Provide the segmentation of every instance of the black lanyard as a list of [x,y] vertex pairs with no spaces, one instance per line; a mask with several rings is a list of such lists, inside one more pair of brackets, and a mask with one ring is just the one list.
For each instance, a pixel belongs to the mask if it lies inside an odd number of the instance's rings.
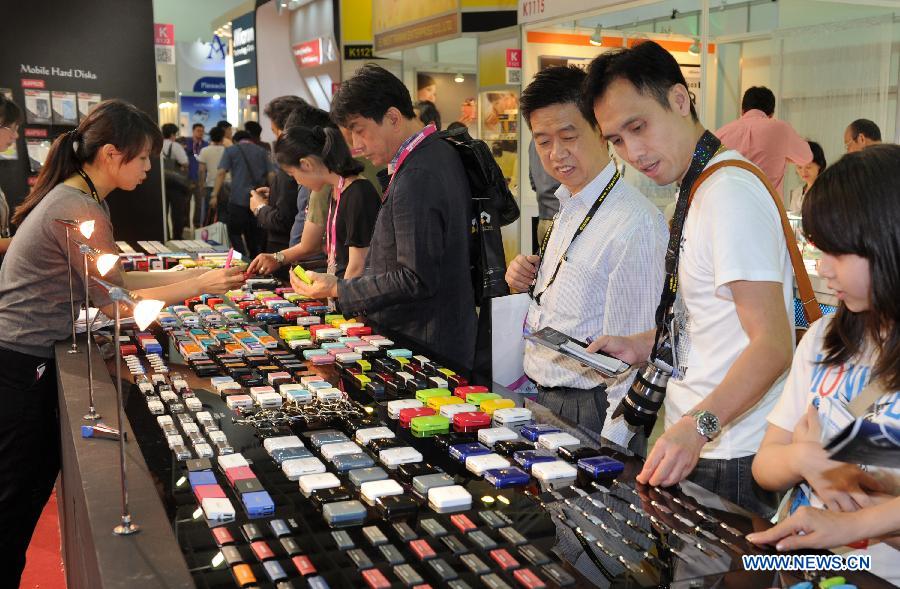
[[100,203],[100,198],[95,186],[89,176],[80,167],[76,170],[83,179],[87,185],[90,191],[91,195],[98,204]]
[[680,185],[678,198],[670,229],[670,238],[665,257],[665,266],[666,274],[660,301],[656,311],[656,335],[651,360],[656,359],[676,297],[678,285],[678,264],[684,225],[690,204],[690,194],[694,184],[712,158],[722,150],[721,141],[709,131],[705,131],[697,143],[688,171]]
[[595,201],[573,235],[568,245],[561,256],[551,277],[541,292],[536,295],[534,292],[537,280],[543,261],[547,246],[548,246],[551,234],[555,226],[556,218],[552,221],[550,226],[545,234],[540,247],[540,257],[535,275],[535,280],[531,285],[529,289],[529,296],[539,305],[542,296],[550,287],[554,282],[561,268],[562,264],[567,258],[568,252],[572,245],[588,225],[598,210],[621,177],[617,169],[612,177]]

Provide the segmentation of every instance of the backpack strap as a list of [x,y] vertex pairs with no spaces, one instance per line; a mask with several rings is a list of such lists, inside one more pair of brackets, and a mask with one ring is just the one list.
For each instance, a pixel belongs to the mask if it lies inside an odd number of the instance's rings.
[[730,159],[713,164],[703,171],[694,184],[689,195],[689,204],[699,186],[716,171],[725,167],[739,167],[751,173],[761,181],[768,191],[774,202],[779,213],[780,219],[798,288],[801,301],[807,321],[811,323],[823,316],[814,292],[795,238],[794,233],[787,218],[782,200],[767,177],[754,165],[744,160]]

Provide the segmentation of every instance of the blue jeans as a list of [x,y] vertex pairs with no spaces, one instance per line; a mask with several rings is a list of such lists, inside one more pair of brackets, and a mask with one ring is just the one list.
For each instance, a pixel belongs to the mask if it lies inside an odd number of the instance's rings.
[[691,481],[745,509],[750,512],[767,519],[774,515],[780,500],[779,493],[762,489],[753,478],[751,468],[754,455],[731,459],[700,459],[696,467],[687,478]]

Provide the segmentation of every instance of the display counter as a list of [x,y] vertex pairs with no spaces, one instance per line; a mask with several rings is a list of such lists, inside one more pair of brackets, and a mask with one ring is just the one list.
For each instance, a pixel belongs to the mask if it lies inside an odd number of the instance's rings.
[[[622,474],[596,476],[561,458],[578,476],[545,484],[534,478],[507,488],[498,488],[450,455],[446,444],[477,440],[477,432],[458,434],[458,438],[417,437],[387,414],[386,399],[376,401],[361,387],[355,375],[330,365],[310,369],[346,394],[345,409],[360,412],[356,418],[318,406],[318,419],[297,420],[298,410],[236,415],[210,385],[210,378],[193,375],[167,334],[157,333],[170,374],[149,395],[129,380],[125,400],[132,436],[127,449],[131,513],[143,531],[131,537],[114,537],[111,532],[120,515],[116,442],[80,438],[81,416],[87,406],[82,361],[58,349],[64,456],[61,520],[70,587],[268,587],[398,587],[419,585],[462,587],[788,587],[804,578],[799,573],[745,572],[741,555],[769,553],[747,543],[742,535],[769,525],[689,483],[665,490],[634,486],[641,461],[611,446],[598,449],[600,454],[624,462]],[[180,373],[210,419],[201,431],[221,430],[234,452],[247,459],[249,472],[272,499],[274,512],[250,518],[243,493],[253,491],[216,466],[218,455],[207,466],[177,459],[146,401],[170,383],[172,372]],[[357,428],[385,425],[395,434],[396,445],[411,447],[422,454],[421,466],[392,469],[381,463],[378,449],[368,446],[360,454],[402,485],[403,502],[365,506],[365,523],[334,529],[324,519],[322,505],[359,497],[357,470],[343,471],[312,435],[325,429],[340,429],[352,439]],[[340,488],[306,497],[263,446],[266,439],[293,434],[336,475]],[[445,474],[470,495],[473,503],[462,511],[436,513],[412,480],[433,469]],[[192,483],[203,469],[235,507],[234,521],[208,521]],[[535,422],[553,425],[564,432],[575,430],[540,405],[494,386],[494,390],[518,406],[527,405]],[[108,421],[115,413],[113,388],[104,380],[97,388],[97,408]],[[859,587],[889,587],[868,574],[841,574]],[[501,456],[515,448],[493,448]],[[296,417],[290,426],[283,420],[288,414]],[[516,443],[528,444],[520,430]],[[546,449],[537,454],[550,457],[556,453]]]

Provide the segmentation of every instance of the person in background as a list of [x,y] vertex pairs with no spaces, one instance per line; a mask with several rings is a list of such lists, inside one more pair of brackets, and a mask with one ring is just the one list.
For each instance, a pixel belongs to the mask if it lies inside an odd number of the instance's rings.
[[[19,227],[0,270],[0,394],[5,408],[0,414],[0,547],[0,575],[3,587],[18,587],[32,533],[56,481],[60,465],[60,429],[54,344],[70,336],[73,322],[69,300],[67,250],[71,257],[76,305],[83,304],[85,276],[77,246],[67,239],[65,227],[54,219],[95,220],[95,227],[90,239],[77,238],[104,252],[117,252],[105,198],[114,190],[131,191],[147,177],[153,158],[158,159],[163,138],[153,119],[132,105],[115,99],[99,103],[74,129],[55,138],[31,192],[17,208],[12,221]],[[103,278],[134,292],[141,298],[161,300],[171,305],[202,293],[223,293],[244,283],[241,268],[160,272],[122,272],[118,263]],[[91,287],[91,302],[102,307],[112,303],[104,288]],[[93,263],[88,271],[97,276]]]
[[[763,182],[753,172],[732,166],[717,170],[699,185],[695,183],[703,169],[720,161],[742,158],[736,151],[723,150],[718,139],[701,125],[680,67],[670,52],[651,40],[627,49],[604,52],[591,63],[585,88],[585,105],[592,107],[603,134],[623,160],[661,186],[679,182],[679,200],[686,203],[692,189],[697,188],[684,222],[677,262],[677,289],[670,322],[675,360],[665,397],[665,432],[657,439],[636,479],[652,486],[670,486],[687,479],[765,518],[775,512],[777,494],[760,488],[746,474],[762,439],[760,424],[778,399],[791,358],[793,339],[793,274],[779,212]],[[632,365],[647,361],[655,344],[655,329],[625,337],[599,336],[588,350],[602,350]]]
[[850,124],[845,131],[844,136],[844,144],[847,152],[851,153],[862,150],[869,146],[882,144],[882,137],[880,129],[876,123],[867,119],[857,119]]
[[[204,190],[198,222],[200,226],[206,226],[210,221],[210,198],[215,184],[218,167],[225,149],[223,142],[225,131],[220,127],[212,127],[209,133],[210,143],[200,151],[198,158],[198,179]],[[227,221],[227,211],[217,215],[218,220],[223,222]],[[222,207],[218,207],[221,212]]]
[[[323,247],[328,210],[331,202],[330,185],[325,185],[321,190],[311,192],[309,188],[301,185],[296,192],[296,201],[297,211],[290,230],[288,247],[292,249],[293,260],[308,266],[323,267],[325,262]],[[264,110],[276,138],[280,137],[286,128],[295,126],[310,127],[317,127],[334,126],[328,113],[311,105],[297,96],[288,95],[273,99]],[[284,250],[268,253],[261,253],[251,262],[248,272],[258,274],[271,274],[279,270],[285,263]],[[296,186],[296,181],[279,167],[278,173],[286,176]],[[262,213],[267,214],[265,208]]]
[[202,149],[210,144],[204,140],[205,130],[204,124],[196,123],[192,127],[192,136],[186,140],[185,147],[189,162],[188,173],[189,187],[189,191],[193,198],[194,205],[193,208],[193,226],[196,228],[203,226],[203,220],[201,214],[201,210],[206,194],[205,186],[200,182],[199,175],[199,162],[198,158]]
[[726,147],[737,151],[759,167],[771,181],[779,193],[783,195],[783,178],[788,160],[797,165],[806,165],[812,161],[812,153],[808,144],[793,128],[789,123],[774,118],[775,97],[771,90],[765,87],[751,87],[744,94],[742,101],[742,114],[741,118],[723,126],[715,133]]
[[377,324],[406,337],[412,342],[465,368],[473,366],[476,332],[476,314],[469,259],[469,230],[471,215],[471,196],[465,170],[455,150],[438,136],[433,127],[424,128],[415,115],[409,93],[401,81],[385,69],[368,63],[341,85],[332,103],[332,118],[342,127],[349,129],[354,145],[376,166],[387,165],[392,176],[377,219],[363,274],[355,278],[341,279],[326,274],[310,273],[313,283],[309,286],[292,278],[292,285],[297,292],[315,297],[326,296],[337,297],[344,313],[349,316],[364,312]]
[[163,143],[162,152],[164,160],[164,175],[167,207],[171,217],[171,232],[170,239],[180,240],[184,238],[183,233],[189,222],[190,192],[190,187],[187,175],[189,160],[186,152],[181,143],[177,141],[179,130],[176,124],[167,123],[162,126]]
[[538,205],[539,218],[536,236],[536,245],[541,243],[550,227],[554,217],[559,210],[560,201],[555,194],[560,184],[552,175],[548,174],[542,164],[541,159],[537,151],[533,138],[529,145],[529,179],[532,188],[535,192]]
[[[598,334],[625,335],[651,328],[662,280],[668,231],[660,212],[640,192],[620,178],[592,111],[580,108],[584,71],[576,67],[557,66],[539,71],[521,95],[520,106],[523,118],[533,134],[538,167],[559,186],[554,195],[559,212],[541,245],[541,255],[519,255],[509,264],[506,281],[513,289],[532,295],[524,329],[532,334],[548,326],[580,341]],[[580,432],[599,443],[609,406],[617,407],[634,375],[607,379],[598,372],[545,347],[526,340],[524,366],[526,373],[538,386],[537,402],[577,425]],[[604,436],[625,446],[627,439]]]
[[[293,125],[280,135],[275,150],[277,163],[296,179],[297,183],[319,192],[327,185],[331,186],[332,204],[328,213],[326,239],[326,251],[328,259],[328,271],[339,279],[361,276],[381,203],[379,194],[371,183],[361,176],[363,165],[353,158],[341,132],[333,127],[320,127],[308,128]],[[282,251],[284,263],[293,263],[301,259],[302,245]]]
[[260,251],[258,229],[255,217],[250,208],[251,190],[273,182],[274,176],[274,168],[268,153],[262,148],[253,143],[249,134],[244,131],[238,131],[234,136],[234,144],[230,147],[226,148],[220,161],[215,185],[211,194],[211,206],[216,206],[227,173],[232,173],[231,192],[228,203],[227,226],[232,247],[245,256],[255,257]]
[[435,104],[437,93],[437,81],[431,76],[424,73],[417,73],[417,101],[429,101]]
[[[289,247],[291,232],[300,206],[306,207],[308,198],[308,190],[303,192],[307,200],[300,202],[300,188],[291,176],[276,165],[274,181],[270,187],[258,187],[251,191],[250,207],[257,219],[258,225],[266,232],[267,241],[263,250],[269,253],[279,252]],[[281,135],[285,121],[292,111],[307,103],[297,96],[284,96],[275,99],[266,106],[264,113],[269,117],[272,130],[277,139]],[[258,130],[256,143],[261,133],[260,124],[249,120],[244,127]],[[265,143],[265,149],[269,151],[269,146]]]
[[825,169],[827,165],[823,149],[820,144],[810,141],[808,143],[813,155],[812,161],[805,165],[797,165],[797,173],[804,184],[793,189],[790,193],[790,198],[788,211],[794,214],[799,215],[801,211],[803,199],[815,180]]
[[[823,252],[817,270],[841,301],[837,311],[814,322],[799,343],[783,393],[768,417],[769,424],[751,472],[762,487],[777,491],[792,490],[784,503],[789,514],[802,506],[851,513],[859,519],[835,536],[846,541],[865,540],[869,543],[857,553],[872,556],[871,572],[897,585],[900,581],[900,538],[894,537],[893,545],[876,536],[898,532],[896,516],[892,527],[878,529],[876,517],[886,509],[877,507],[900,496],[900,469],[832,460],[824,446],[857,420],[896,430],[900,425],[900,277],[900,146],[883,145],[846,155],[821,174],[805,198],[802,211],[804,234]],[[750,537],[757,542],[780,540],[782,536],[764,533]],[[883,446],[883,452],[897,452],[890,441]]]
[[[0,93],[0,152],[4,152],[14,145],[19,136],[18,131],[23,118],[23,112],[17,104]],[[2,264],[3,257],[8,249],[12,239],[10,220],[10,208],[4,192],[0,188],[0,264]]]
[[414,108],[420,121],[425,125],[433,123],[438,131],[442,130],[441,120],[441,116],[434,103],[426,100],[419,100],[414,106]]
[[257,121],[250,120],[244,123],[244,128],[251,136],[251,140],[257,145],[271,152],[271,147],[269,143],[261,141],[262,127]]
[[233,143],[233,127],[231,123],[226,120],[221,120],[217,122],[216,126],[221,127],[225,132],[223,140],[223,146],[230,147]]

